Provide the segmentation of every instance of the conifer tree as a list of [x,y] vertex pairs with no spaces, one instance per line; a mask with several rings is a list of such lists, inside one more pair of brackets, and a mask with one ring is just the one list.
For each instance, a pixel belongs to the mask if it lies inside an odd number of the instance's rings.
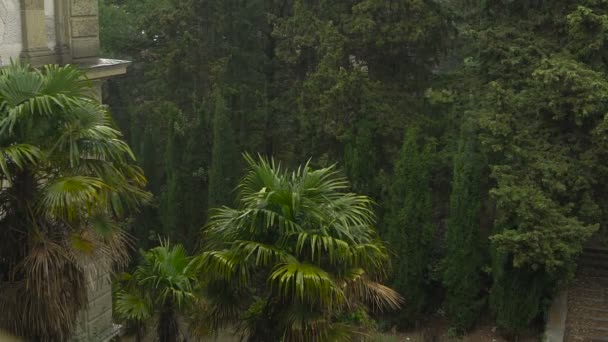
[[211,208],[230,204],[233,195],[232,193],[236,184],[238,151],[235,141],[234,133],[225,100],[220,90],[216,89],[213,94],[213,98],[215,102],[214,110],[213,129],[213,143],[211,161],[211,166],[209,174],[208,207]]
[[541,312],[547,292],[551,292],[553,280],[545,273],[536,271],[530,269],[513,267],[512,259],[506,254],[494,249],[492,256],[492,265],[494,280],[489,297],[489,305],[497,325],[503,334],[513,337],[526,328]]
[[483,259],[483,247],[480,236],[479,212],[481,205],[480,192],[481,172],[483,165],[483,161],[478,151],[478,143],[474,131],[468,123],[464,123],[459,143],[458,153],[454,156],[454,169],[450,202],[450,212],[447,225],[446,241],[447,249],[444,264],[443,283],[447,291],[446,302],[447,312],[451,319],[452,326],[460,333],[467,329],[471,328],[479,314],[483,301],[480,297],[482,282],[480,275]]
[[181,159],[182,161],[182,152],[179,125],[176,118],[177,113],[174,113],[174,117],[171,117],[169,122],[167,142],[165,153],[165,169],[166,183],[161,196],[161,210],[162,232],[164,236],[170,237],[174,237],[177,232],[178,228],[182,226],[183,210],[183,202],[181,196],[184,190],[182,185],[183,181]]
[[352,186],[355,191],[369,195],[374,193],[375,176],[376,168],[376,152],[374,144],[374,136],[373,125],[369,120],[365,119],[358,123],[352,133],[348,143],[345,147],[344,158],[344,162],[347,174],[352,183]]
[[400,323],[412,324],[427,307],[428,299],[427,281],[428,269],[433,232],[431,192],[430,185],[429,159],[431,155],[430,145],[420,146],[417,129],[411,127],[407,132],[396,165],[394,177],[390,191],[390,210],[387,221],[388,225],[387,238],[394,255],[394,274],[391,286],[403,296],[407,304],[402,312]]

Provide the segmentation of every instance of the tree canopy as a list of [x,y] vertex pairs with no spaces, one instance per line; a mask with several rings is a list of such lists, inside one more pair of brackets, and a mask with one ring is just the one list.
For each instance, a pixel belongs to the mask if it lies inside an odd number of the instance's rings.
[[[157,197],[138,217],[132,233],[147,245],[159,231],[196,252],[195,234],[201,226],[216,227],[219,214],[247,213],[243,195],[234,204],[230,195],[238,177],[250,175],[238,155],[243,152],[263,155],[272,170],[271,156],[282,161],[284,169],[294,169],[306,163],[311,170],[326,170],[336,163],[350,181],[350,190],[378,204],[369,206],[379,233],[388,242],[385,253],[394,267],[383,277],[407,300],[394,324],[405,327],[445,308],[454,328],[461,332],[471,327],[482,313],[491,315],[502,332],[514,335],[542,320],[548,302],[573,276],[578,256],[590,238],[601,242],[606,237],[608,172],[605,166],[608,101],[607,58],[608,3],[594,0],[491,0],[487,1],[379,0],[168,0],[102,0],[101,36],[108,53],[135,59],[129,77],[108,83],[109,103],[150,180],[149,188]],[[235,317],[246,312],[251,318],[269,305],[268,298],[261,295],[256,312],[252,302],[224,317]],[[203,246],[243,253],[230,238],[221,249],[213,234],[202,239]],[[267,225],[274,227],[286,213],[277,204],[268,214],[276,218]],[[253,242],[291,245],[278,239],[282,232]],[[297,259],[316,264],[312,254],[305,259]],[[118,38],[117,27],[123,27],[126,33]],[[237,208],[212,210],[219,205]],[[305,170],[293,173],[304,178]],[[377,315],[378,321],[393,321]]]

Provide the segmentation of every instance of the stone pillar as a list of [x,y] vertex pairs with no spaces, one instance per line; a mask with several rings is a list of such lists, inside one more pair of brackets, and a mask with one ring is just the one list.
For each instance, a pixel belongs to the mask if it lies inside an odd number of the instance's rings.
[[82,63],[97,59],[99,52],[99,37],[98,14],[98,2],[95,0],[70,0],[70,32],[72,57],[75,63]]
[[69,64],[72,60],[71,51],[69,47],[70,42],[69,27],[69,8],[67,0],[54,0],[55,10],[55,24],[56,46],[55,48],[59,64]]
[[112,288],[110,275],[106,272],[97,272],[93,266],[87,270],[88,292],[88,308],[80,314],[75,335],[71,342],[100,342],[107,341],[114,337],[121,327],[113,324],[112,315]]
[[46,64],[56,63],[56,54],[47,47],[47,33],[44,6],[44,0],[21,0],[22,43],[23,49],[20,58],[33,66],[40,66]]

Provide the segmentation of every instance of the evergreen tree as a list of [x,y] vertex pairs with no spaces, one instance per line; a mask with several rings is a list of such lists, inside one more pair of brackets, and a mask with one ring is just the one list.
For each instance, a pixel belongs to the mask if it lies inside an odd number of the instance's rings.
[[[206,220],[206,210],[198,210],[192,203],[228,204],[237,167],[228,164],[240,162],[235,145],[279,156],[292,166],[311,157],[321,165],[342,163],[355,188],[388,205],[377,207],[395,254],[395,284],[407,297],[406,316],[411,321],[428,306],[426,292],[436,290],[428,275],[433,214],[443,222],[444,208],[451,207],[443,280],[448,296],[446,304],[458,328],[470,326],[477,308],[480,254],[492,256],[492,280],[489,303],[500,327],[513,333],[536,319],[558,283],[572,275],[576,258],[590,234],[608,220],[608,169],[604,167],[608,152],[607,132],[608,92],[607,58],[608,5],[605,1],[527,0],[518,1],[334,0],[330,1],[200,0],[145,1],[137,0],[103,0],[101,30],[103,47],[115,55],[133,57],[135,62],[126,78],[115,80],[112,92],[126,93],[111,105],[129,136],[150,180],[150,189],[160,197],[159,205],[144,211],[146,227],[154,227],[157,220],[181,237],[190,236],[193,228]],[[484,201],[483,229],[493,232],[489,244],[474,234],[474,212],[481,204],[473,181],[479,155],[487,158],[481,178],[489,195]],[[414,124],[425,128],[419,133],[438,142],[437,164],[428,164],[428,151],[410,131],[399,157],[404,128]],[[478,127],[474,141],[463,140],[459,151],[453,150],[464,111],[470,114]],[[165,107],[180,111],[179,132],[168,125]],[[222,88],[221,99],[210,90]],[[197,117],[209,112],[213,119]],[[395,178],[386,179],[394,169]]]
[[355,191],[369,195],[375,194],[374,185],[376,181],[375,177],[377,152],[374,143],[374,128],[372,123],[368,120],[363,120],[351,130],[349,142],[345,145],[344,159],[345,169]]
[[213,96],[215,102],[213,126],[213,143],[211,161],[211,166],[209,174],[208,207],[213,208],[230,204],[233,197],[233,192],[238,174],[238,152],[236,144],[234,140],[234,132],[225,101],[221,91],[216,89]]
[[394,269],[392,287],[400,293],[408,304],[404,307],[401,317],[406,324],[410,324],[421,318],[420,315],[427,309],[428,299],[428,278],[431,244],[434,230],[432,210],[429,167],[431,155],[431,150],[429,145],[420,146],[417,128],[410,128],[407,132],[398,158],[390,192],[390,211],[387,221],[388,225],[386,236],[394,254]]
[[549,278],[545,272],[539,272],[525,268],[518,268],[513,266],[513,261],[508,254],[494,250],[492,254],[492,266],[494,279],[489,298],[490,309],[495,318],[497,326],[501,329],[503,334],[513,337],[529,326],[532,321],[539,316],[542,311],[547,292],[551,292],[555,279]]
[[483,299],[480,295],[483,284],[480,274],[483,263],[483,245],[480,238],[480,220],[479,213],[481,205],[480,190],[483,162],[478,150],[476,134],[469,124],[464,123],[460,139],[458,151],[454,158],[454,169],[450,202],[450,212],[447,225],[446,241],[447,249],[444,262],[443,283],[447,291],[446,300],[447,312],[451,319],[452,326],[460,333],[472,327],[483,305]]
[[183,151],[182,144],[183,136],[183,131],[179,121],[179,113],[174,107],[168,130],[169,129],[165,153],[165,168],[166,184],[161,196],[161,201],[162,205],[161,209],[162,231],[163,236],[170,237],[175,237],[179,232],[179,228],[183,226],[183,220],[184,216],[182,195],[184,188],[184,182],[182,170],[182,159]]

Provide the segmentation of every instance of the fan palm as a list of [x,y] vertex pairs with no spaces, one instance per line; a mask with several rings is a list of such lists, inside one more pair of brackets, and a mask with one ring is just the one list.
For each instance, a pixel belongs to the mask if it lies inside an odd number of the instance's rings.
[[114,263],[126,261],[128,240],[118,224],[120,218],[149,197],[143,189],[145,179],[140,169],[133,164],[134,156],[113,125],[110,116],[93,97],[92,86],[75,67],[48,66],[41,70],[34,70],[17,64],[0,69],[0,306],[5,312],[0,317],[0,328],[29,340],[44,341],[67,340],[74,328],[77,313],[86,306],[86,291],[85,270],[93,266],[109,269]]
[[122,289],[118,291],[115,307],[116,312],[125,319],[132,320],[139,324],[145,324],[156,315],[156,331],[158,339],[162,342],[176,342],[180,334],[179,327],[179,314],[183,314],[193,307],[197,300],[196,290],[197,278],[197,267],[196,260],[188,255],[183,246],[179,245],[170,246],[168,242],[163,242],[161,245],[145,252],[141,252],[142,262],[132,274],[125,274],[123,278],[124,282]]
[[386,249],[376,234],[371,200],[367,197],[347,192],[349,183],[339,176],[333,167],[313,171],[307,164],[292,172],[282,169],[279,163],[261,158],[256,160],[246,155],[250,169],[238,187],[239,208],[224,207],[214,211],[204,231],[206,251],[199,256],[206,281],[205,292],[208,303],[208,318],[215,328],[230,325],[237,328],[252,341],[324,341],[351,340],[358,329],[339,319],[343,314],[355,309],[397,309],[400,305],[401,299],[398,294],[380,283],[387,271],[389,260]]

